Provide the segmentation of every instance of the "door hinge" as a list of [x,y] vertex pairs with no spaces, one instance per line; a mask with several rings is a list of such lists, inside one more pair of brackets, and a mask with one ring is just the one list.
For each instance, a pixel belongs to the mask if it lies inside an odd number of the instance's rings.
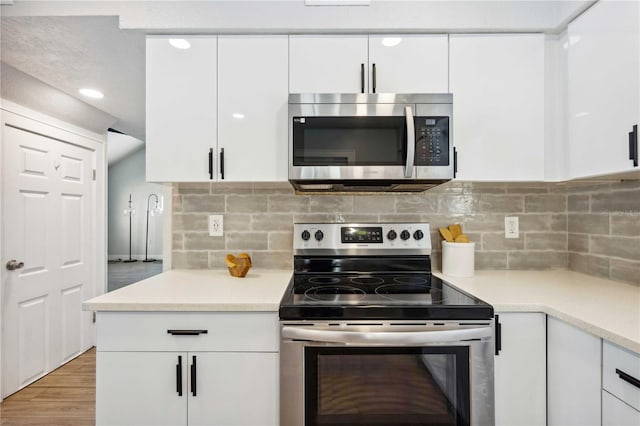
[[92,322],[95,323],[96,323],[96,314],[95,310],[92,314]]
[[96,180],[96,176],[97,174],[96,169],[93,169],[92,174],[92,178],[94,182]]

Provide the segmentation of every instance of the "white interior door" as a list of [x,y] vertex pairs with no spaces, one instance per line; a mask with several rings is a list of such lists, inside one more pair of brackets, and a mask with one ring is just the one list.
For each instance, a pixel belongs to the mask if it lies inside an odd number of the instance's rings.
[[[57,139],[5,124],[3,128],[3,242],[4,278],[2,320],[2,397],[7,396],[32,382],[80,353],[92,345],[91,313],[82,312],[81,302],[93,296],[94,250],[94,187],[92,179],[95,152]],[[8,270],[5,263],[12,259],[25,264],[20,269]]]

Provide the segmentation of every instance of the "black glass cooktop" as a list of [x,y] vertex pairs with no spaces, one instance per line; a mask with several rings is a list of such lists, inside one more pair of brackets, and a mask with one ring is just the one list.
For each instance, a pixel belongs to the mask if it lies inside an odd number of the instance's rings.
[[287,320],[318,319],[393,319],[397,320],[406,319],[489,319],[493,317],[493,307],[430,274],[346,274],[334,275],[328,274],[316,275],[308,274],[298,275],[294,274],[280,304],[280,318]]

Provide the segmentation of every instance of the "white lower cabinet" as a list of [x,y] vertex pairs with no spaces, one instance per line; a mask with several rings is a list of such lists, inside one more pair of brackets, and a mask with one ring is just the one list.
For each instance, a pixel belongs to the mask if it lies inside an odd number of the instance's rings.
[[177,352],[96,352],[96,425],[145,425],[154,426],[187,424],[187,389],[183,386],[183,396],[179,397],[177,391],[177,373],[178,357],[182,356],[183,362],[181,372],[183,377],[186,377],[186,354]]
[[602,415],[603,425],[640,425],[640,354],[634,353],[605,340],[603,344],[603,367]]
[[98,340],[96,364],[96,425],[103,425],[176,425],[272,426],[279,425],[279,333],[277,313],[251,312],[208,313],[111,312],[98,314]]
[[601,425],[601,370],[602,360],[601,339],[583,331],[558,319],[549,316],[547,322],[547,395],[548,425],[576,426]]
[[[216,425],[278,425],[278,353],[170,352],[99,352],[97,361],[100,366],[97,385],[102,396],[109,394],[108,398],[97,398],[97,424],[110,425]],[[248,402],[252,409],[245,409]]]
[[495,393],[496,425],[514,426],[519,425],[546,425],[546,352],[545,339],[546,315],[542,313],[498,313],[501,326],[502,340],[501,350],[495,358]]
[[640,411],[638,411],[604,390],[602,392],[602,426],[636,426],[640,425]]

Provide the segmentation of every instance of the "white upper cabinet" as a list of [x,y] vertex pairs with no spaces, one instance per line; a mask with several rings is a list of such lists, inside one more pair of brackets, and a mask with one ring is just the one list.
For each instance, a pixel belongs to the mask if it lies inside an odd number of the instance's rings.
[[[202,181],[209,180],[209,149],[216,149],[217,122],[217,72],[216,57],[217,37],[149,36],[146,42],[146,181]],[[171,38],[183,40],[176,47],[170,43]],[[185,42],[189,44],[190,48],[185,48]]]
[[218,108],[218,150],[224,149],[224,181],[287,181],[287,151],[288,143],[287,122],[288,94],[288,36],[219,36],[218,41]]
[[639,7],[638,1],[609,1],[601,0],[570,24],[568,29],[569,39],[565,46],[568,50],[568,103],[569,145],[568,154],[569,174],[571,178],[633,170],[633,163],[629,158],[629,133],[640,120],[639,98],[640,94],[640,77],[639,58],[640,54]]
[[450,91],[453,95],[454,114],[453,125],[453,138],[458,154],[458,179],[488,181],[544,181],[545,164],[544,151],[544,76],[545,39],[543,34],[467,34],[461,35],[451,35],[449,40],[450,56]]
[[368,39],[367,35],[343,35],[339,36],[317,35],[291,35],[289,39],[289,93],[368,93],[368,82],[366,76],[368,65],[368,56],[367,51]]
[[349,35],[291,35],[289,42],[289,70],[290,74],[289,93],[448,93],[448,35],[387,35],[383,36]]
[[369,85],[371,93],[448,93],[448,35],[417,35],[375,36],[371,35],[369,39]]
[[187,48],[176,47],[169,42],[178,36],[150,36],[147,40],[147,130],[146,173],[148,181],[180,182],[219,181],[283,181],[287,179],[287,158],[288,36],[222,36],[180,37],[191,45]]

